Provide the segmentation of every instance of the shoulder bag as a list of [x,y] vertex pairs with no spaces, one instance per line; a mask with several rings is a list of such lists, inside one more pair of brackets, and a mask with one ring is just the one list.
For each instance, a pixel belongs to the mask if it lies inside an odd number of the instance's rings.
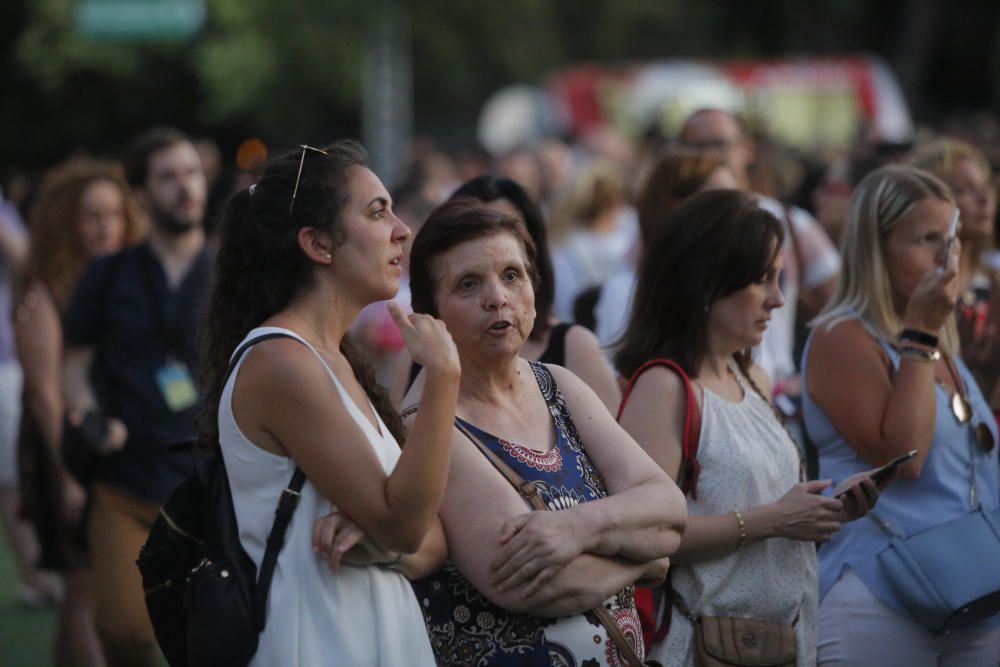
[[1000,510],[985,510],[979,502],[976,484],[976,454],[969,438],[970,456],[969,512],[960,517],[907,537],[896,530],[872,511],[867,515],[891,536],[889,546],[878,554],[879,565],[895,593],[913,619],[931,632],[949,634],[956,629],[974,624],[1000,612]]
[[[259,572],[241,545],[229,482],[221,452],[217,451],[198,465],[194,472],[178,487],[162,507],[136,562],[142,576],[146,605],[158,644],[171,667],[241,667],[249,663],[256,652],[260,633],[265,628],[268,596],[272,576],[305,480],[305,474],[297,467],[288,485],[280,495]],[[235,352],[226,378],[249,347],[270,338],[291,336],[273,333],[262,335],[247,342]]]
[[[669,574],[662,587],[649,593],[653,613],[640,614],[644,632],[648,634],[647,648],[654,642],[662,641],[669,632],[672,606],[692,622],[694,641],[694,663],[696,667],[750,666],[765,667],[795,667],[797,652],[795,628],[798,615],[791,625],[750,618],[707,616],[695,617],[672,587]],[[677,374],[683,383],[685,394],[685,413],[682,442],[682,460],[677,482],[683,493],[697,499],[697,483],[700,472],[697,455],[701,429],[701,413],[688,376],[675,361],[659,358],[647,362],[634,373],[626,389],[618,415],[619,419],[635,382],[644,371],[653,366],[662,365]],[[652,605],[658,596],[663,600],[662,605]],[[637,591],[637,607],[643,599]],[[655,622],[658,615],[663,617],[658,627]]]

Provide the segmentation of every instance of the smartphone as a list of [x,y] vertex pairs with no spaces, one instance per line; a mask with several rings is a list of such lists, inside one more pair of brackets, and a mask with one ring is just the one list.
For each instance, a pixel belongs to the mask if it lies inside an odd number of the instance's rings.
[[91,410],[84,417],[79,427],[79,432],[83,441],[91,451],[99,452],[108,433],[108,426],[107,421],[101,412],[97,410]]
[[[873,482],[877,483],[893,472],[896,468],[912,458],[917,454],[917,450],[913,449],[898,457],[881,467],[877,469],[869,476]],[[849,492],[856,484],[835,494],[834,498],[840,498]]]
[[898,457],[876,470],[870,477],[875,482],[879,482],[891,473],[898,467],[915,456],[918,450],[914,449]]
[[960,215],[957,206],[953,213],[945,241],[944,251],[941,268],[943,270],[947,268],[949,263],[952,249],[957,236],[959,220]]

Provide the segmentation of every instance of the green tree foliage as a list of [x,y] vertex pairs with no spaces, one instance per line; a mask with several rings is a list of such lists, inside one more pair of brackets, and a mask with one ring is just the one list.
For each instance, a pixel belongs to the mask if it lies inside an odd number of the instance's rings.
[[[73,19],[75,0],[5,0],[0,5],[0,69],[6,90],[0,98],[0,122],[19,129],[0,136],[2,161],[47,164],[77,148],[115,153],[138,131],[155,123],[171,123],[198,134],[212,134],[228,147],[251,134],[282,144],[358,134],[365,53],[375,47],[378,22],[393,13],[405,28],[401,44],[411,55],[416,130],[442,137],[470,137],[482,102],[499,87],[517,82],[540,83],[556,68],[583,62],[620,63],[679,57],[755,57],[794,53],[876,52],[893,62],[894,54],[919,52],[938,44],[957,44],[968,66],[951,72],[979,72],[1000,60],[991,50],[999,6],[989,0],[955,0],[952,13],[944,5],[931,43],[899,51],[902,30],[917,0],[812,0],[504,0],[497,2],[482,0],[205,0],[207,19],[202,31],[190,40],[161,42],[95,41],[77,32]],[[909,93],[933,103],[943,98],[919,78],[907,83]],[[966,78],[966,99],[989,101],[991,87]],[[935,77],[935,85],[945,87],[956,78]]]

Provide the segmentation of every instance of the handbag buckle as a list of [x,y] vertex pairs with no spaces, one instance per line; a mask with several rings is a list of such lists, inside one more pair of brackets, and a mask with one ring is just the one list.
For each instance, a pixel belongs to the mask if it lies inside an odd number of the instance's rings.
[[749,649],[753,649],[757,647],[759,643],[758,639],[754,633],[746,633],[740,638],[744,646]]

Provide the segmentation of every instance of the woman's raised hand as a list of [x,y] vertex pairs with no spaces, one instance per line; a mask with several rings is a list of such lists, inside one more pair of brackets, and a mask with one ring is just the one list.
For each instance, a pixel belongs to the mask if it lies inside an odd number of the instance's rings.
[[405,314],[396,302],[390,301],[388,305],[389,313],[400,330],[413,360],[427,369],[427,373],[459,374],[461,366],[454,342],[444,323],[434,317],[424,314]]
[[960,242],[956,240],[950,256],[942,267],[929,271],[922,277],[910,296],[903,319],[904,326],[932,333],[937,332],[954,312],[958,293],[958,278],[957,255],[960,251]]
[[831,480],[815,480],[796,484],[772,506],[775,536],[798,540],[823,542],[828,541],[841,526],[841,516],[844,506],[840,500],[820,495],[820,492],[830,486]]

